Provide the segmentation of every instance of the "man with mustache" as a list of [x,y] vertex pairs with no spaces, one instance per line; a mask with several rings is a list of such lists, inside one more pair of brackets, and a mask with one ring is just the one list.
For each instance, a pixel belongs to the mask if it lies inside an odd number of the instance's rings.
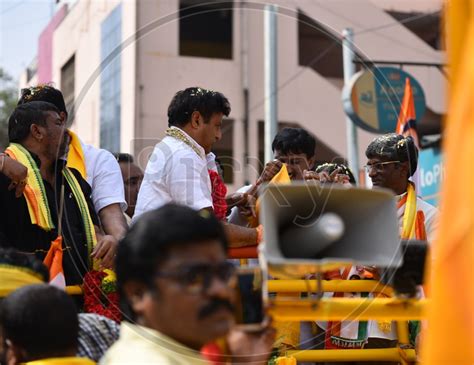
[[[374,187],[380,187],[392,190],[397,195],[398,214],[402,240],[414,238],[425,240],[432,242],[435,234],[438,209],[416,196],[415,184],[409,180],[414,174],[417,168],[418,158],[418,150],[412,137],[406,137],[394,133],[390,133],[378,137],[373,140],[366,149],[367,163],[365,167],[372,182]],[[415,233],[424,231],[425,235],[414,237],[404,237],[403,230],[403,219],[407,205],[410,201],[412,194],[415,213]]]
[[[121,297],[121,307],[125,319],[122,323],[120,337],[101,361],[104,365],[121,364],[209,364],[200,354],[200,349],[210,342],[230,334],[234,323],[233,318],[234,285],[236,280],[235,269],[226,259],[227,239],[222,224],[208,211],[196,211],[187,207],[170,204],[143,214],[135,223],[119,245],[116,264],[118,290]],[[273,331],[268,329],[258,334],[231,336],[238,339],[238,343],[229,343],[231,354],[240,356],[235,360],[262,364],[266,363],[273,340]],[[242,342],[248,345],[242,350]]]
[[[395,195],[398,211],[398,216],[400,231],[400,238],[404,240],[414,239],[433,242],[436,233],[438,209],[416,196],[416,190],[415,183],[409,180],[416,172],[418,160],[418,150],[411,136],[406,137],[392,132],[375,138],[368,146],[366,150],[367,163],[365,167],[374,187],[389,188]],[[368,340],[364,348],[383,348],[396,346],[396,329],[393,324],[376,321],[368,321]],[[411,332],[411,338],[419,335],[415,327]]]
[[[82,276],[92,268],[93,238],[99,223],[90,198],[91,191],[89,186],[77,170],[66,167],[64,161],[57,156],[63,156],[67,147],[66,125],[57,108],[51,103],[40,101],[34,101],[16,107],[9,119],[8,128],[10,146],[6,150],[10,157],[28,167],[28,177],[24,180],[25,190],[21,197],[16,197],[15,192],[7,190],[12,181],[4,175],[0,175],[0,246],[14,248],[19,251],[34,255],[43,261],[60,232],[62,237],[62,263],[66,285],[82,284]],[[59,220],[61,210],[62,215]]]

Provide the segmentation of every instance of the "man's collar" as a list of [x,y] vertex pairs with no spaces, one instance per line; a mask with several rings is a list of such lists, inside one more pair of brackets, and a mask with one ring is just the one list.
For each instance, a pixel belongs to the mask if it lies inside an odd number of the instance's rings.
[[395,196],[398,202],[399,201],[408,193],[406,192],[403,193],[399,195],[395,195]]
[[168,336],[162,333],[147,327],[133,324],[126,321],[121,322],[120,337],[122,340],[129,341],[138,339],[141,340],[150,341],[159,346],[161,351],[165,351],[182,356],[190,358],[202,360],[200,352],[192,349],[180,343]]
[[201,156],[206,156],[206,154],[204,148],[200,145],[188,134],[182,129],[178,127],[174,126],[169,127],[172,129],[176,129],[178,130],[185,135],[189,142],[193,144],[201,153]]

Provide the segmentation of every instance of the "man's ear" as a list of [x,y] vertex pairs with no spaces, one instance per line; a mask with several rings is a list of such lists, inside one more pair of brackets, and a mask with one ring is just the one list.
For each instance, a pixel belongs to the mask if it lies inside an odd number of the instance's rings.
[[141,315],[144,311],[147,303],[150,298],[150,291],[148,287],[143,283],[135,281],[129,281],[124,284],[123,290],[128,302],[134,313]]
[[408,161],[407,161],[399,164],[400,168],[400,175],[401,177],[405,177],[406,176],[407,180],[410,176],[409,165]]
[[191,116],[191,124],[192,128],[196,129],[199,128],[200,124],[202,123],[201,118],[202,120],[202,117],[199,111],[194,111]]
[[66,122],[67,120],[67,115],[64,111],[60,111],[59,114],[60,117],[62,122]]
[[316,156],[314,156],[308,159],[308,170],[314,171],[315,165]]
[[32,123],[30,127],[30,133],[32,137],[38,141],[40,141],[44,138],[43,127],[40,126],[40,125]]
[[7,339],[6,341],[5,356],[6,364],[9,365],[15,365],[23,363],[27,361],[28,360],[26,352],[21,348]]

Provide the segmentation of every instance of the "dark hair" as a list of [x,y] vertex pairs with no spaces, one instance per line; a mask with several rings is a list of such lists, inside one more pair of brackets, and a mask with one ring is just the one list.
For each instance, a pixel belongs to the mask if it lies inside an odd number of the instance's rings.
[[118,163],[133,163],[134,161],[134,159],[132,155],[127,153],[113,153],[114,156]]
[[229,101],[222,93],[197,87],[192,87],[177,92],[174,96],[168,108],[168,122],[169,126],[183,127],[190,122],[192,113],[197,110],[203,117],[206,123],[214,113],[222,113],[227,117],[230,113],[231,109]]
[[315,153],[316,141],[314,137],[308,133],[305,129],[299,128],[293,128],[287,127],[279,131],[275,137],[272,143],[272,152],[279,151],[285,155],[291,153],[298,154],[303,153],[309,158],[313,157]]
[[56,106],[60,112],[68,113],[65,104],[64,98],[61,91],[51,86],[46,84],[42,84],[28,88],[21,89],[21,96],[17,104],[19,105],[27,103],[34,101],[41,101],[48,102]]
[[33,101],[25,104],[18,105],[9,117],[8,130],[9,142],[14,143],[21,143],[30,133],[30,128],[32,124],[36,124],[46,126],[47,112],[51,111],[59,113],[58,107],[48,102],[40,101]]
[[41,281],[48,282],[49,280],[49,274],[48,270],[44,264],[38,259],[32,255],[19,252],[12,248],[0,248],[0,266],[4,265],[21,268],[30,271],[33,275],[38,277]]
[[350,183],[355,185],[356,183],[355,177],[349,168],[343,164],[335,163],[325,163],[320,165],[314,170],[319,173],[324,171],[328,173],[329,174],[333,173],[336,169],[339,169],[341,174],[345,174],[349,177],[349,181]]
[[198,245],[207,240],[218,240],[222,247],[227,253],[227,239],[222,225],[213,214],[207,211],[196,211],[188,207],[173,204],[169,204],[143,214],[132,226],[126,235],[119,244],[117,253],[116,262],[117,287],[121,300],[121,308],[125,318],[135,320],[134,314],[123,292],[124,284],[129,281],[142,282],[152,289],[154,276],[162,262],[166,260],[169,250],[174,247],[181,245]]
[[368,146],[365,153],[367,158],[378,158],[409,163],[409,176],[412,176],[415,172],[417,168],[418,156],[418,150],[415,144],[414,140],[411,136],[405,137],[395,133],[389,133],[375,138]]
[[2,311],[0,321],[3,331],[3,337],[23,349],[27,355],[26,361],[30,361],[50,357],[62,357],[69,352],[77,350],[78,324],[78,318],[74,302],[64,291],[48,284],[37,284],[23,287],[15,291],[5,298],[2,304]]

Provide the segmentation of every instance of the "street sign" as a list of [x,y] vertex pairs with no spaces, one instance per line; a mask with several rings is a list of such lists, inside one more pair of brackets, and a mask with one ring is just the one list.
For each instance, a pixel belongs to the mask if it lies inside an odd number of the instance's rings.
[[439,200],[439,194],[442,181],[444,177],[444,168],[441,151],[439,147],[430,148],[421,150],[419,154],[418,167],[418,190],[419,194],[424,200],[433,205],[438,206]]
[[374,133],[390,133],[395,131],[398,117],[404,93],[405,83],[406,77],[410,78],[413,93],[416,115],[418,122],[424,114],[426,108],[424,91],[417,80],[403,70],[391,67],[374,67],[359,72],[353,76],[350,83],[343,87],[342,97],[344,109],[353,122],[361,128]]

